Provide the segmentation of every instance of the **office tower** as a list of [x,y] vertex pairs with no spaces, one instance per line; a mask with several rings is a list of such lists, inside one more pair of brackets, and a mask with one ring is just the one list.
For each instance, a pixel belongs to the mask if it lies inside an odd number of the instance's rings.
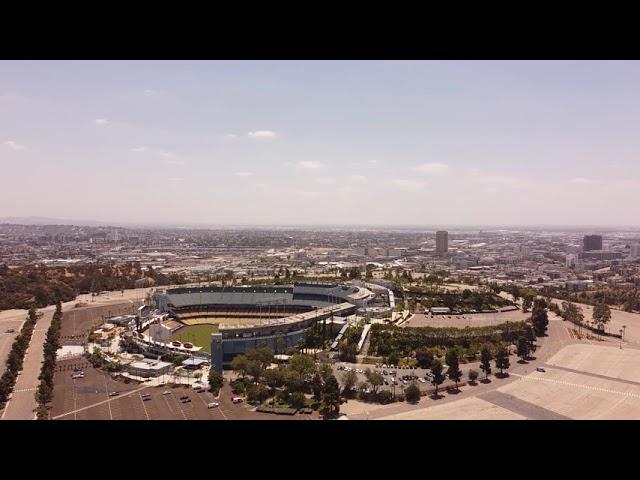
[[586,251],[598,250],[602,250],[602,235],[585,235],[583,239],[583,250]]
[[436,231],[436,253],[442,254],[448,251],[448,231]]

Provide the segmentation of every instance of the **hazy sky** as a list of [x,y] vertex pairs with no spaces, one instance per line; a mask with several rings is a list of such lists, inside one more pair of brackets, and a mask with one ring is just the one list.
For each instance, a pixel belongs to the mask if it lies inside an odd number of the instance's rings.
[[640,62],[469,62],[241,61],[171,62],[129,61],[82,62],[0,61],[0,216],[32,216],[109,221],[247,224],[568,224],[637,225],[640,211]]

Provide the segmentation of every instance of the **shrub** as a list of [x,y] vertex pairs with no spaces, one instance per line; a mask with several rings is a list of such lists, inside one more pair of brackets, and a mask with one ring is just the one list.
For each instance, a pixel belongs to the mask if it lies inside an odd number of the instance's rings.
[[299,409],[304,408],[306,404],[306,399],[305,395],[301,392],[295,392],[291,394],[290,399],[290,404],[292,408]]
[[383,390],[378,393],[378,402],[383,405],[391,403],[395,400],[394,399],[392,392],[388,390]]
[[418,402],[420,399],[420,390],[418,386],[414,383],[410,384],[405,390],[406,401],[412,403]]

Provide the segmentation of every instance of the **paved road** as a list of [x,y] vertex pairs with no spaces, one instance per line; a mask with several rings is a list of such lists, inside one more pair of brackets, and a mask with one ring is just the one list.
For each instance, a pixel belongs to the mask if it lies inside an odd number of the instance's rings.
[[506,409],[531,420],[570,420],[571,418],[557,413],[534,404],[518,398],[511,395],[494,390],[476,396],[485,401]]
[[35,398],[35,392],[39,382],[38,378],[44,357],[43,346],[47,330],[51,324],[53,312],[47,312],[37,321],[32,336],[31,341],[24,358],[23,365],[23,369],[18,378],[15,385],[12,398],[7,404],[2,415],[2,419],[9,420],[27,420],[35,418],[35,410],[37,406]]

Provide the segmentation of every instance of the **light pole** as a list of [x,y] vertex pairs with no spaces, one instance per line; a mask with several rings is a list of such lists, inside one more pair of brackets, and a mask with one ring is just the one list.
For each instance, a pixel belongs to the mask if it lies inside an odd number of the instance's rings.
[[619,330],[620,334],[620,349],[622,349],[622,345],[624,333],[626,328],[626,325],[623,325],[621,329]]

